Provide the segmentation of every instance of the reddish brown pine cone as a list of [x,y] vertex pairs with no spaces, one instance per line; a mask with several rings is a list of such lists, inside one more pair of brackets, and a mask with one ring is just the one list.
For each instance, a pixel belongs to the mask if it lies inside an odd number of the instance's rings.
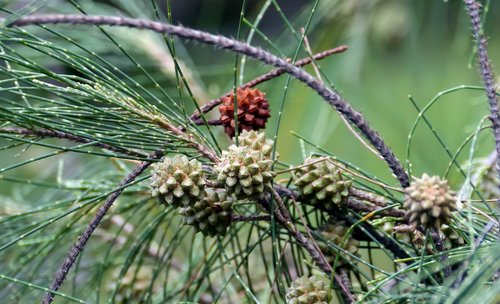
[[[238,124],[240,132],[244,130],[250,131],[251,130],[258,130],[264,128],[267,121],[270,116],[269,104],[265,97],[265,94],[257,89],[245,88],[247,89],[237,89],[237,96],[238,108],[237,112],[238,118]],[[235,134],[234,109],[234,93],[229,96],[222,97],[222,104],[219,108],[221,115],[220,119],[225,129],[225,132],[232,138]]]

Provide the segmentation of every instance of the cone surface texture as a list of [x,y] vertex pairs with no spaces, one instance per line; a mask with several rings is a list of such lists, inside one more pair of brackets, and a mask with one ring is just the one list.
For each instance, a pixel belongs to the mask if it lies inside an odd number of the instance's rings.
[[[247,89],[237,89],[237,102],[238,106],[237,110],[238,124],[240,132],[243,130],[257,130],[265,128],[265,124],[270,116],[269,104],[265,97],[265,94],[257,89],[245,88]],[[234,107],[234,93],[229,96],[222,97],[222,104],[219,109],[221,115],[220,119],[225,129],[225,132],[232,138],[235,134]]]
[[207,236],[225,235],[231,223],[232,200],[223,189],[218,189],[206,188],[203,199],[190,206],[185,206],[180,209],[179,214],[183,216],[183,224],[194,226],[195,230]]
[[239,146],[246,146],[250,148],[255,151],[260,151],[263,155],[265,157],[269,159],[271,156],[274,141],[266,138],[264,132],[260,133],[256,131],[247,131],[245,130],[239,135],[238,140]]
[[321,161],[317,158],[310,158],[305,161],[303,166],[294,171],[294,183],[297,187],[302,200],[314,205],[319,204],[323,204],[329,209],[339,207],[346,203],[349,195],[349,191],[352,185],[352,181],[343,175],[342,170],[327,160]]
[[205,184],[203,177],[202,164],[195,159],[190,160],[184,156],[167,157],[161,162],[154,165],[151,180],[151,189],[153,197],[158,197],[160,202],[177,207],[182,205],[185,206],[193,204],[201,198],[203,194],[202,190]]
[[456,206],[454,192],[451,191],[447,181],[441,179],[437,176],[429,176],[425,173],[421,179],[415,178],[405,190],[406,197],[404,207],[407,211],[406,214],[409,222],[425,228],[434,228],[439,230],[442,224],[449,224],[452,216],[451,212],[456,210]]
[[286,304],[315,304],[330,303],[331,299],[331,293],[329,289],[329,283],[326,278],[319,276],[303,276],[293,281],[287,292],[286,297]]
[[220,162],[216,165],[215,170],[217,174],[217,179],[220,184],[224,186],[229,195],[234,194],[238,198],[262,198],[266,190],[272,189],[272,180],[276,174],[271,169],[272,165],[272,161],[264,157],[263,153],[254,150],[245,146],[238,147],[232,144],[227,151],[223,151]]

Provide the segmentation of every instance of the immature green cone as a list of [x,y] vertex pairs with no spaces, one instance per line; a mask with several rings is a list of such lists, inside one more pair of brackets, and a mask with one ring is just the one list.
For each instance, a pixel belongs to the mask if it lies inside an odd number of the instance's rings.
[[272,161],[265,158],[262,152],[254,150],[245,146],[238,147],[233,145],[229,147],[229,151],[223,151],[221,161],[216,165],[215,170],[217,174],[217,179],[219,183],[223,184],[228,194],[235,194],[237,198],[263,198],[266,189],[272,189],[272,180],[276,174],[271,169]]
[[153,171],[151,179],[151,189],[153,197],[158,197],[160,202],[177,207],[181,205],[186,206],[195,202],[201,198],[202,194],[202,189],[205,185],[201,163],[195,159],[190,160],[184,156],[167,157],[160,163],[153,165]]
[[[321,227],[319,232],[324,240],[335,245],[356,256],[359,256],[358,250],[359,242],[354,239],[350,235],[346,236],[348,229],[344,221],[335,221],[331,220]],[[336,248],[331,247],[326,243],[322,241],[318,241],[318,246],[329,264],[332,265],[335,261],[339,252]],[[356,261],[346,254],[341,252],[337,262],[337,266],[345,266],[349,264],[349,262],[355,263]]]
[[437,231],[444,224],[449,224],[452,214],[450,213],[456,209],[454,193],[450,188],[446,180],[442,180],[437,176],[429,176],[425,173],[421,179],[416,178],[411,182],[410,186],[405,189],[406,196],[404,206],[407,211],[407,217],[410,223],[414,223],[418,226],[429,228],[434,227]]
[[203,199],[190,206],[182,207],[178,213],[183,216],[183,223],[189,225],[194,226],[195,230],[207,236],[225,235],[231,223],[232,204],[232,200],[223,189],[218,189],[206,188]]
[[270,158],[272,153],[273,145],[273,141],[270,139],[266,139],[264,131],[260,133],[254,130],[248,131],[244,130],[238,137],[238,142],[239,146],[245,146],[249,147],[253,150],[262,152],[265,158]]
[[305,276],[299,278],[292,282],[291,286],[288,289],[286,296],[286,304],[319,304],[328,303],[332,300],[331,293],[328,280],[326,278],[319,276],[313,276],[315,275],[309,277]]
[[344,176],[342,170],[327,160],[318,162],[318,158],[310,158],[305,161],[304,165],[296,170],[293,175],[294,183],[297,187],[302,198],[306,201],[312,204],[323,204],[329,209],[336,207],[340,207],[347,202],[350,189],[352,185],[352,181]]

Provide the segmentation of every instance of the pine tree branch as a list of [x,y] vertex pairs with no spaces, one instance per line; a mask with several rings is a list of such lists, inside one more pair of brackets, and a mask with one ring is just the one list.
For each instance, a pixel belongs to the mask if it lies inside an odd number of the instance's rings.
[[[274,213],[276,222],[290,233],[291,236],[296,240],[297,244],[307,250],[309,254],[319,268],[325,273],[333,276],[335,284],[339,289],[344,299],[347,303],[355,303],[355,298],[348,286],[346,286],[339,275],[332,273],[332,269],[329,263],[325,259],[325,258],[321,252],[313,242],[302,234],[290,220],[287,219],[291,217],[286,210],[282,210],[282,208],[275,208]],[[260,203],[267,211],[271,213],[271,208],[269,200],[262,200]],[[286,211],[286,215],[281,213]],[[275,191],[275,195],[279,195]]]
[[[287,229],[295,239],[300,246],[304,247],[315,261],[317,266],[324,272],[329,275],[333,275],[335,284],[340,290],[342,295],[347,302],[348,303],[355,303],[356,299],[349,289],[349,285],[345,284],[341,277],[337,274],[332,274],[332,269],[330,265],[325,261],[324,257],[320,251],[316,247],[312,242],[296,229],[290,229]],[[284,223],[280,223],[283,225]]]
[[147,157],[147,154],[119,147],[116,147],[105,143],[93,141],[86,138],[82,137],[76,135],[54,130],[42,129],[30,129],[18,127],[5,127],[0,129],[0,133],[4,133],[17,134],[31,137],[46,138],[56,138],[63,139],[79,143],[93,143],[94,146],[115,152],[127,155],[141,157]]
[[[297,61],[294,66],[301,67],[310,64],[311,62],[323,59],[333,54],[341,53],[347,50],[347,46],[343,45],[338,47],[321,52],[316,54],[311,57],[307,57]],[[287,72],[283,69],[276,69],[272,71],[258,77],[240,86],[239,88],[242,89],[250,88],[262,83],[268,81],[281,75]],[[222,103],[222,99],[229,96],[233,94],[233,90],[216,99],[210,101],[204,105],[201,109],[201,113],[206,113],[210,111],[214,108]],[[192,120],[198,121],[201,115],[196,111],[191,117]]]
[[215,35],[181,26],[177,26],[148,20],[109,16],[67,15],[34,15],[18,18],[7,26],[19,26],[49,24],[78,24],[99,25],[120,26],[151,30],[155,32],[173,35],[187,39],[205,43],[220,48],[240,53],[261,61],[274,67],[282,69],[314,90],[360,131],[378,151],[400,183],[404,189],[409,185],[409,178],[401,163],[375,130],[371,128],[361,113],[357,112],[335,91],[328,88],[321,82],[303,70],[268,52],[245,43],[236,41],[227,37]]
[[359,199],[367,201],[374,204],[378,206],[385,207],[386,205],[385,198],[376,194],[352,187],[351,187],[349,191],[349,196],[353,196]]
[[[440,235],[438,230],[434,230],[430,232],[431,238],[432,238],[438,252],[445,252],[446,250],[445,246],[444,245],[442,237]],[[448,255],[449,254],[445,253],[439,256],[440,263],[441,262],[444,266],[443,265],[444,274],[445,278],[449,278],[452,274],[452,271],[448,261]]]
[[[100,208],[88,226],[73,245],[70,250],[64,261],[60,266],[57,271],[54,279],[50,286],[50,290],[54,291],[58,291],[79,255],[85,247],[87,242],[104,217],[107,212],[124,189],[153,163],[150,161],[144,161],[135,167],[119,184],[115,191],[109,195],[104,204]],[[52,302],[55,294],[50,292],[46,292],[42,300],[42,304],[48,304]],[[163,153],[163,151],[155,151],[149,155],[149,159],[158,159]]]
[[[492,123],[493,130],[497,155],[496,162],[497,170],[500,179],[500,117],[498,101],[494,84],[494,76],[487,51],[487,41],[483,33],[480,14],[480,3],[474,0],[463,0],[466,6],[468,11],[472,27],[472,33],[477,45],[478,61],[480,73],[482,77],[488,100],[490,109],[490,119]],[[497,202],[498,209],[497,212],[497,220],[500,224],[500,198]]]
[[[208,125],[213,126],[217,126],[222,125],[222,121],[218,119],[214,120],[208,120],[207,123]],[[205,125],[205,122],[201,119],[199,119],[194,121],[196,125]]]
[[[358,223],[357,220],[349,216],[344,216],[337,212],[332,212],[332,210],[329,210],[322,205],[315,205],[315,208],[326,212],[330,215],[340,220],[344,220],[350,225],[357,225],[354,231],[356,233],[359,235],[368,235],[368,241],[375,240],[386,248],[393,253],[395,257],[402,259],[408,258],[409,256],[405,251],[396,241],[381,234],[374,228],[369,224],[364,222]],[[279,186],[275,186],[276,192],[282,196],[289,197],[296,199],[298,198],[298,194],[291,190],[287,188]]]
[[383,208],[379,206],[371,206],[353,197],[349,197],[348,202],[347,200],[346,206],[349,210],[353,210],[359,212],[375,213],[379,215],[384,216],[398,217],[402,218],[405,216],[405,212],[403,210],[392,208],[391,209],[379,210]]
[[258,214],[256,215],[234,215],[231,217],[231,221],[236,222],[240,222],[259,221],[270,221],[271,217],[267,214],[263,214],[263,215]]

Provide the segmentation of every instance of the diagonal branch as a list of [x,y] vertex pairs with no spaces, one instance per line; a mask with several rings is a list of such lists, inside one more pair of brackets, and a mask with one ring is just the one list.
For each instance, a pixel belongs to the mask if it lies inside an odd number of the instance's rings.
[[215,35],[181,26],[177,26],[148,20],[109,16],[67,15],[33,15],[20,18],[7,25],[12,26],[19,26],[49,24],[78,24],[101,25],[120,26],[151,30],[160,33],[164,33],[204,43],[243,54],[283,70],[307,85],[314,90],[352,124],[357,127],[360,131],[379,152],[404,189],[409,185],[409,178],[401,163],[376,131],[371,128],[361,113],[356,111],[334,90],[328,88],[321,82],[303,70],[268,52],[245,43],[236,41],[227,37]]
[[[468,11],[472,26],[472,34],[477,43],[478,61],[480,73],[483,79],[484,84],[490,108],[490,119],[492,122],[493,131],[495,140],[495,146],[497,154],[496,162],[497,170],[500,177],[500,117],[498,101],[494,84],[494,77],[487,51],[487,41],[482,30],[480,11],[480,4],[474,0],[464,0],[466,6]],[[498,207],[500,210],[500,199],[496,202]],[[500,211],[497,211],[498,215],[498,220],[500,223]]]
[[[343,45],[338,47],[316,54],[311,57],[307,57],[297,61],[295,64],[298,68],[309,64],[314,61],[321,60],[331,55],[343,52],[347,50],[347,46]],[[276,69],[272,71],[258,77],[240,86],[239,88],[242,89],[250,88],[262,83],[268,81],[281,75],[287,72],[283,69]],[[231,91],[216,99],[214,99],[205,104],[201,109],[201,113],[206,113],[210,111],[215,107],[221,104],[224,97],[230,96],[233,92]],[[191,120],[197,121],[201,116],[199,112],[196,112],[191,115]]]
[[[66,277],[69,271],[72,267],[78,256],[82,252],[85,247],[87,242],[109,209],[127,185],[134,181],[139,175],[151,165],[152,161],[144,161],[135,167],[120,183],[114,192],[109,195],[103,206],[101,206],[89,225],[73,245],[64,261],[58,269],[54,279],[50,286],[50,290],[56,291],[60,288]],[[55,295],[54,293],[46,292],[42,300],[42,304],[47,304],[52,302]],[[158,158],[162,155],[163,151],[155,151],[149,155],[149,158],[154,159]]]
[[[348,286],[346,286],[341,278],[338,274],[332,273],[332,269],[329,263],[326,261],[324,256],[314,243],[300,232],[294,224],[289,220],[290,216],[287,210],[279,207],[274,210],[275,219],[278,224],[289,232],[292,237],[294,238],[298,245],[304,248],[309,254],[319,268],[325,273],[329,275],[332,275],[336,286],[339,288],[344,299],[348,303],[353,303],[356,301]],[[271,205],[271,201],[266,199],[259,202],[270,214],[272,210]],[[281,200],[278,193],[273,189],[275,199],[277,198]]]

